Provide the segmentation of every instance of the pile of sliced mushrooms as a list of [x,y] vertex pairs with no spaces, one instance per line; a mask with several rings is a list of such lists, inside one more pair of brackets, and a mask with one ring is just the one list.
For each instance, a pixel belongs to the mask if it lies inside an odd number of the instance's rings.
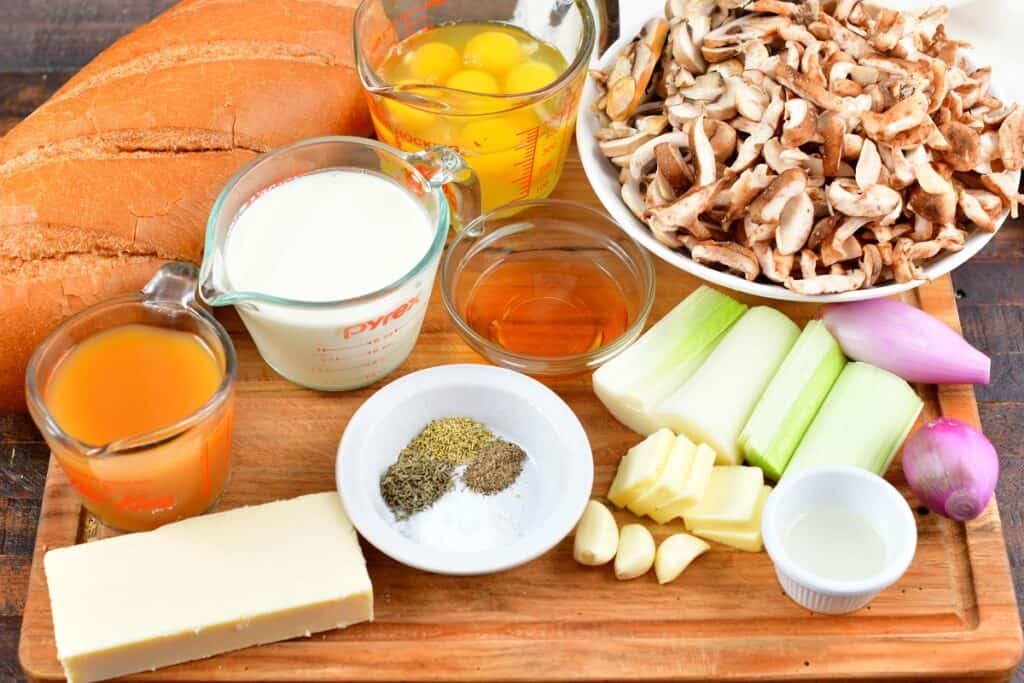
[[748,280],[763,278],[805,295],[845,292],[891,281],[904,282],[925,278],[921,265],[941,253],[962,250],[970,230],[996,231],[1005,210],[1017,217],[1019,172],[1024,165],[1024,108],[1005,105],[989,92],[990,68],[970,69],[960,50],[968,46],[945,35],[946,7],[905,14],[856,0],[668,0],[665,18],[652,19],[607,72],[592,72],[602,94],[594,106],[602,127],[597,136],[600,149],[619,169],[623,200],[661,243],[688,251],[694,260],[742,275]]

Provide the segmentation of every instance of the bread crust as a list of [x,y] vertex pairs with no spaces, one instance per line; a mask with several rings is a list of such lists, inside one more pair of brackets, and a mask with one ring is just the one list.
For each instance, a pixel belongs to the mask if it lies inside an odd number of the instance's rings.
[[354,63],[351,31],[357,0],[186,0],[110,46],[0,141],[0,353],[0,412],[24,410],[24,368],[34,348],[56,324],[84,307],[140,288],[162,264],[172,260],[200,261],[208,212],[227,179],[260,153],[303,138],[334,134],[369,135],[372,127]]

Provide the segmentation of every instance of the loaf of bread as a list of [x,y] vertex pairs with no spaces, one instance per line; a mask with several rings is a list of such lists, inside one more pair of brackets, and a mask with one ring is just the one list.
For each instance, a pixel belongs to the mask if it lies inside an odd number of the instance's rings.
[[0,142],[0,413],[24,409],[24,369],[35,346],[59,321],[87,306],[140,288],[165,261],[200,261],[207,215],[219,191],[231,176],[260,153],[301,138],[332,134],[368,135],[372,127],[353,60],[352,29],[356,0],[186,0],[110,46]]

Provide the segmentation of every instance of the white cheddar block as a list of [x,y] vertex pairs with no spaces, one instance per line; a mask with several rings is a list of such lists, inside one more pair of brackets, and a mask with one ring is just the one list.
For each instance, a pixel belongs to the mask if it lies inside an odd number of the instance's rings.
[[650,517],[659,524],[665,524],[674,519],[682,516],[704,496],[716,459],[716,452],[705,444],[701,444],[696,449],[693,456],[693,461],[684,487],[680,497],[664,506],[649,513]]
[[762,515],[764,506],[772,489],[765,484],[762,489],[755,508],[755,513],[751,520],[739,523],[727,522],[709,523],[705,526],[697,526],[689,531],[695,535],[749,552],[758,552],[762,550],[763,544],[761,529]]
[[713,470],[704,496],[683,515],[687,528],[692,530],[696,526],[706,526],[710,523],[719,522],[745,522],[753,518],[760,493],[764,483],[763,472],[760,468],[743,466],[715,466]]
[[203,516],[164,526],[152,532],[132,534],[50,551],[43,561],[50,593],[58,655],[70,683],[86,683],[207,657],[223,652],[342,627],[373,619],[372,589],[358,539],[336,493],[330,492]]
[[692,464],[696,446],[684,436],[680,435],[676,437],[662,472],[658,480],[652,488],[638,498],[628,504],[630,511],[640,516],[648,515],[656,509],[676,500],[682,496]]
[[607,497],[618,507],[624,507],[648,491],[657,481],[663,469],[675,440],[675,436],[669,429],[660,429],[629,450],[619,463],[616,475]]

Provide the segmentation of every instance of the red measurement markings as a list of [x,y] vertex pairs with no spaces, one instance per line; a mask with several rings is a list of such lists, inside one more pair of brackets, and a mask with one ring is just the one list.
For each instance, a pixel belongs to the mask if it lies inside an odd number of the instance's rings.
[[514,149],[522,152],[523,157],[512,166],[520,173],[511,179],[511,184],[519,186],[520,194],[516,199],[524,199],[529,197],[533,182],[534,174],[534,167],[537,151],[537,145],[540,134],[539,125],[516,134],[523,140]]
[[411,8],[395,19],[395,24],[401,25],[401,32],[403,36],[407,37],[414,33],[432,26],[429,15],[427,14],[427,10],[447,4],[448,0],[428,0],[425,2]]

